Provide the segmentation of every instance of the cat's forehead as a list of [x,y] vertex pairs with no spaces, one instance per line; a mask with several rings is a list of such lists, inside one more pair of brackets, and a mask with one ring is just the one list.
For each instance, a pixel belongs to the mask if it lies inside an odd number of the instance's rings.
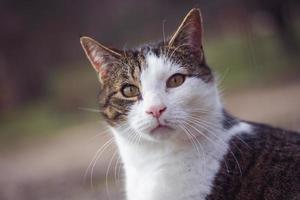
[[161,74],[163,75],[164,74],[171,71],[172,72],[177,72],[180,67],[180,63],[176,63],[176,62],[165,55],[164,54],[158,55],[155,54],[151,52],[145,56],[145,61],[143,69],[143,74],[154,74],[158,76]]
[[166,46],[160,42],[159,43],[148,45],[143,46],[137,49],[128,50],[124,51],[124,55],[120,62],[116,64],[113,68],[112,73],[116,75],[111,77],[111,79],[109,80],[116,89],[120,87],[125,83],[131,83],[135,84],[140,87],[145,85],[146,83],[150,83],[154,84],[156,80],[157,81],[166,79],[166,77],[176,73],[183,73],[187,75],[199,77],[200,78],[207,82],[211,80],[212,76],[211,72],[209,68],[206,64],[203,58],[203,51],[201,54],[192,51],[184,46],[179,48],[175,47]]
[[180,66],[180,63],[177,63],[173,60],[169,58],[164,54],[156,54],[150,51],[145,56],[145,61],[143,64],[141,74],[140,76],[141,84],[144,90],[150,89],[156,86],[157,84],[164,83],[169,76],[173,74],[183,72],[184,70],[185,69]]
[[[146,71],[151,74],[153,72],[152,68],[157,70],[163,66],[167,64],[165,57],[164,51],[162,46],[159,43],[155,45],[146,45],[136,49],[125,50],[123,56],[120,61],[116,66],[115,64],[113,72],[118,72],[118,74],[122,74],[123,75],[119,78],[122,80],[128,80],[132,78],[141,80],[141,74]],[[165,71],[169,68],[164,68],[164,72]]]
[[164,46],[160,43],[154,45],[147,45],[140,48],[136,50],[130,50],[126,51],[124,61],[124,66],[119,70],[128,71],[128,68],[133,68],[131,67],[139,68],[140,75],[140,79],[148,76],[153,78],[158,77],[158,78],[167,73],[176,72],[178,68],[182,65],[184,60],[180,59],[181,53],[176,52],[170,52],[173,50]]

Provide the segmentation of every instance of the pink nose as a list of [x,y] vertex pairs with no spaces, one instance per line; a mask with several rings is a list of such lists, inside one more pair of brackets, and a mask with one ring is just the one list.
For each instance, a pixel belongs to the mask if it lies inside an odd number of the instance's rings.
[[167,107],[163,105],[158,105],[160,106],[151,106],[146,112],[146,113],[151,115],[156,118],[159,118],[163,112],[167,109]]

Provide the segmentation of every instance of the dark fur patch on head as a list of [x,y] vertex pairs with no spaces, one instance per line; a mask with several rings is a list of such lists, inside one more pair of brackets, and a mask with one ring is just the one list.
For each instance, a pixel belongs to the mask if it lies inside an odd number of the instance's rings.
[[139,97],[127,98],[122,95],[120,91],[124,84],[131,84],[140,87],[140,82],[141,64],[144,60],[143,56],[140,55],[138,51],[126,51],[121,59],[109,67],[112,67],[111,72],[108,79],[104,81],[101,85],[101,90],[99,96],[99,101],[102,108],[102,113],[106,120],[113,126],[126,120],[127,114],[131,105],[139,99]]
[[201,48],[201,51],[187,47],[176,47],[178,48],[169,47],[167,52],[171,52],[170,57],[170,59],[174,60],[176,63],[180,63],[183,68],[187,69],[188,75],[194,77],[200,78],[205,82],[207,83],[213,81],[213,75],[211,70],[207,64],[206,63],[204,56],[204,52]]
[[205,59],[204,52],[202,48],[200,50],[187,45],[188,46],[179,46],[177,47],[169,46],[163,42],[158,42],[157,44],[153,44],[142,47],[140,53],[145,55],[150,52],[154,53],[157,57],[159,57],[163,56],[169,59],[175,63],[177,63],[187,70],[188,76],[190,76],[200,78],[206,83],[211,82],[214,80],[213,74],[211,69],[210,68],[207,64]]

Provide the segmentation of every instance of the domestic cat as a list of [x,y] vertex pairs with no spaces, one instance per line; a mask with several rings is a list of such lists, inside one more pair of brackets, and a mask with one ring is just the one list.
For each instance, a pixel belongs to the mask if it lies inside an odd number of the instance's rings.
[[199,9],[192,9],[187,15],[176,31],[168,40],[152,44],[148,44],[136,49],[122,51],[115,49],[109,48],[88,37],[80,37],[81,44],[90,62],[98,74],[100,83],[100,91],[99,100],[102,114],[110,126],[116,141],[124,166],[126,182],[126,199],[131,200],[251,200],[257,199],[278,200],[285,200],[300,199],[300,137],[298,133],[284,130],[261,124],[244,121],[234,117],[225,110],[220,99],[215,76],[206,63],[202,42],[203,31],[201,14]]

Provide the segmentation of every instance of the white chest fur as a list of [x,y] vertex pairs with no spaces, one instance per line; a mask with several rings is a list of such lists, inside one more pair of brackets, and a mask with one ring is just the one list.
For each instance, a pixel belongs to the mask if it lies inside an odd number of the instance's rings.
[[177,144],[171,143],[157,144],[159,143],[134,145],[126,143],[121,137],[116,137],[122,159],[123,159],[126,178],[126,191],[128,200],[164,200],[168,199],[177,200],[200,200],[205,199],[206,195],[210,193],[214,178],[219,169],[221,160],[227,152],[229,147],[228,142],[233,135],[237,135],[241,132],[250,132],[250,126],[245,123],[240,123],[232,127],[229,131],[217,133],[218,139],[215,138],[210,141],[203,139],[197,149],[191,144]]

